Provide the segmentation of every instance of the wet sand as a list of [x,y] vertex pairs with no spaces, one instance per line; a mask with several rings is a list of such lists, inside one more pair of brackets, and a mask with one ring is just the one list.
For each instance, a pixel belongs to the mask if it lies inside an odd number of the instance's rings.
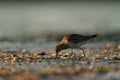
[[101,47],[88,47],[84,48],[86,55],[90,63],[88,64],[87,62],[80,51],[78,50],[74,50],[72,57],[71,55],[70,57],[71,51],[70,49],[63,51],[59,53],[59,58],[57,59],[55,59],[55,53],[56,52],[47,50],[41,51],[30,51],[26,49],[7,50],[2,50],[1,48],[0,55],[0,79],[3,80],[81,80],[119,80],[120,78],[120,45],[114,46],[110,46],[110,44],[107,44]]

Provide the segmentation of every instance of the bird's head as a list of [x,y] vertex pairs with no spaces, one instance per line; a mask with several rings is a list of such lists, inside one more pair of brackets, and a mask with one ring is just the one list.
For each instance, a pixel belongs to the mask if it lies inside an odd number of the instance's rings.
[[62,50],[63,50],[61,45],[57,45],[55,48],[56,53],[58,53]]
[[63,50],[66,49],[70,48],[69,47],[68,45],[60,44],[56,46],[55,49],[56,53],[58,53]]

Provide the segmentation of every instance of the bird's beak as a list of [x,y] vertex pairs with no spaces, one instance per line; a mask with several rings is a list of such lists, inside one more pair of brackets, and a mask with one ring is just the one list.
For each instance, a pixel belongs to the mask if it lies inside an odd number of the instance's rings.
[[60,52],[59,49],[56,48],[55,50],[56,54],[56,60],[58,57],[58,53]]
[[56,60],[58,55],[57,48],[55,48],[57,47],[53,48],[54,49],[56,53],[56,58],[55,56]]
[[56,58],[55,56],[56,60],[58,57],[58,53],[56,51]]
[[58,52],[55,48],[56,56],[56,60],[58,56]]

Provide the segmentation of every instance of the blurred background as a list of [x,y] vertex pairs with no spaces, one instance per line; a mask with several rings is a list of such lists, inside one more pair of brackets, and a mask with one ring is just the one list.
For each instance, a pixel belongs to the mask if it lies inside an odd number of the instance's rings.
[[23,1],[16,0],[10,1],[12,2],[5,0],[7,1],[0,1],[0,41],[1,45],[0,46],[5,47],[11,44],[11,43],[20,43],[18,45],[24,46],[20,44],[21,43],[28,43],[26,42],[39,44],[46,43],[53,43],[60,40],[64,34],[75,33],[86,35],[96,34],[96,33],[100,36],[95,40],[102,41],[106,41],[115,42],[115,44],[120,44],[120,35],[119,37],[120,31],[120,2],[112,0],[108,1],[109,0],[96,1],[92,0],[78,1],[71,1],[65,0],[59,1],[61,0],[53,1],[42,1],[44,0],[38,1],[31,1],[33,0],[27,1],[29,0]]

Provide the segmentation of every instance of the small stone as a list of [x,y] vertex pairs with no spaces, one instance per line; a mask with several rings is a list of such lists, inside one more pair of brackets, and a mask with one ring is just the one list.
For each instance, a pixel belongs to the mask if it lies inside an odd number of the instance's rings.
[[104,60],[108,60],[108,57],[104,57]]
[[110,44],[107,44],[103,47],[107,49],[111,48],[111,45]]

